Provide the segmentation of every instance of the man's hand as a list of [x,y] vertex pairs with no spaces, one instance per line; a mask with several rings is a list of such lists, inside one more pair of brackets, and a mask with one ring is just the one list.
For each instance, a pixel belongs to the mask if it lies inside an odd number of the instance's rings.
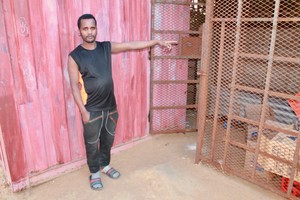
[[90,112],[86,111],[87,112],[82,113],[81,112],[82,120],[84,124],[89,122],[90,118]]
[[179,43],[176,41],[159,41],[159,43],[158,44],[164,48],[165,48],[165,51],[171,51],[172,47],[172,45],[176,45]]

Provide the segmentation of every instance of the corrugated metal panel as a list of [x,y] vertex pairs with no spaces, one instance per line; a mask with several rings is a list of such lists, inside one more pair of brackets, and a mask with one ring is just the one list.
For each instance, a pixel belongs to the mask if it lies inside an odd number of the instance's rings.
[[[0,25],[3,31],[0,32],[0,58],[1,62],[0,73],[0,114],[1,138],[0,149],[3,166],[9,166],[5,170],[8,180],[12,185],[15,191],[36,183],[67,169],[66,165],[77,166],[85,162],[76,162],[85,158],[81,122],[70,88],[67,70],[67,54],[80,43],[80,39],[77,28],[77,18],[84,13],[93,13],[98,21],[98,40],[126,41],[131,40],[145,40],[150,38],[150,2],[135,0],[69,0],[63,1],[21,0],[2,0],[0,4]],[[113,75],[120,118],[117,130],[115,147],[143,137],[148,134],[149,87],[149,69],[148,50],[113,55]],[[49,169],[57,166],[53,173],[49,173]]]

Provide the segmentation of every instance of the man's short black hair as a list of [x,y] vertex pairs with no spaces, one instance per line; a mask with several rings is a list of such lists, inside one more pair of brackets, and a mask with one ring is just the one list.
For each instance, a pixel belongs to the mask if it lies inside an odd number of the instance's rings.
[[95,23],[96,27],[97,26],[97,22],[95,18],[92,14],[83,14],[83,15],[79,17],[77,23],[77,24],[79,30],[81,25],[81,20],[84,19],[94,19]]

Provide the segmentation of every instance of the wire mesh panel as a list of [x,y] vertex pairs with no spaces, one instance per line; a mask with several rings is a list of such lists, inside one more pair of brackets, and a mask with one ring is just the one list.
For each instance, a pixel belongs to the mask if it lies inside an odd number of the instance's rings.
[[172,52],[166,52],[159,47],[153,48],[151,54],[151,86],[150,129],[151,133],[181,132],[196,131],[197,111],[197,93],[199,82],[198,72],[200,67],[200,62],[202,35],[202,25],[204,21],[204,4],[197,0],[152,0],[152,38],[162,40],[173,40],[178,41],[178,45],[173,47]]
[[216,0],[209,4],[213,7],[210,16],[206,15],[207,23],[210,23],[211,45],[209,60],[209,66],[207,92],[199,95],[207,95],[207,104],[203,131],[199,131],[202,140],[198,142],[197,148],[200,149],[200,154],[198,162],[202,160],[216,167],[251,181],[286,197],[300,199],[300,170],[299,161],[300,133],[299,129],[300,107],[300,0],[277,0],[273,1],[259,0]]

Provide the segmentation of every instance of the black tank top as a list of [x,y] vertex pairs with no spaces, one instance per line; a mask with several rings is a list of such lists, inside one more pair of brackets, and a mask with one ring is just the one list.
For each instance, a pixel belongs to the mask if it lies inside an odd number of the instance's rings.
[[114,86],[112,77],[111,60],[111,42],[96,42],[97,47],[93,50],[88,50],[84,48],[80,45],[73,50],[70,55],[78,65],[84,83],[84,87],[87,94],[87,102],[85,106],[88,111],[97,111],[114,109],[116,107],[116,103],[114,93]]

